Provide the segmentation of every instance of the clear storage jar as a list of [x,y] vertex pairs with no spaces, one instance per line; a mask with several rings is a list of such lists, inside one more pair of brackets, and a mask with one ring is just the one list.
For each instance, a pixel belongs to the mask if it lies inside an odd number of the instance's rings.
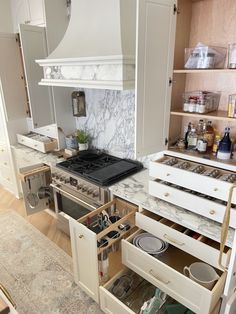
[[183,95],[183,111],[185,112],[198,113],[203,114],[214,111],[218,110],[220,98],[220,93],[211,92],[207,91],[193,91],[191,92],[185,92]]

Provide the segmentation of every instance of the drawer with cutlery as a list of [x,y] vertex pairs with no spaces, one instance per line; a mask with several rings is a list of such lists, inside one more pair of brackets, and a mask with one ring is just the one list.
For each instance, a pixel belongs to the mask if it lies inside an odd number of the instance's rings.
[[[230,187],[236,182],[236,176],[235,172],[207,165],[207,161],[203,164],[199,162],[191,161],[190,156],[189,159],[185,159],[177,157],[171,155],[171,151],[167,154],[163,153],[160,154],[160,158],[154,162],[150,162],[150,168],[149,172],[151,177],[189,189],[197,192],[202,193],[202,188],[204,185],[204,194],[227,202]],[[236,205],[236,194],[234,191],[232,198],[232,203]]]
[[[224,288],[226,273],[216,270],[209,265],[200,261],[193,256],[149,234],[147,235],[143,230],[139,229],[138,231],[127,239],[122,241],[122,260],[123,264],[176,300],[197,314],[206,314],[212,312],[219,301]],[[188,276],[195,278],[197,275],[201,277],[198,282],[187,277]],[[160,244],[165,243],[165,249],[160,249],[158,254],[157,247],[161,248]],[[202,271],[202,267],[208,269]],[[197,270],[193,268],[201,268]],[[206,278],[210,280],[206,282]],[[200,281],[204,286],[199,283]]]
[[[174,223],[171,221],[146,210],[145,209],[142,213],[138,212],[136,214],[136,226],[150,233],[174,246],[217,268],[221,269],[218,262],[219,260],[220,244],[215,241],[204,236],[181,225]],[[229,258],[230,260],[231,249],[226,246],[223,253],[222,258],[222,262],[225,267],[228,266]]]
[[[224,216],[227,202],[211,197],[204,195],[206,194],[196,192],[189,189],[184,188],[177,185],[166,182],[157,179],[155,180],[149,180],[149,194],[163,200],[186,209],[205,217],[213,220],[222,224]],[[231,214],[229,226],[236,229],[236,206],[232,204]]]

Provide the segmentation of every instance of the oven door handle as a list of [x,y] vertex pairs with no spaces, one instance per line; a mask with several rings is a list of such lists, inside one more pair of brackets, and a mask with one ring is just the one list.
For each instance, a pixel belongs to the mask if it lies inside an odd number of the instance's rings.
[[91,208],[93,210],[97,209],[99,207],[96,207],[80,199],[79,199],[71,194],[63,190],[62,190],[56,186],[52,184],[50,184],[51,187],[58,192],[63,195],[78,203],[87,207],[87,208]]

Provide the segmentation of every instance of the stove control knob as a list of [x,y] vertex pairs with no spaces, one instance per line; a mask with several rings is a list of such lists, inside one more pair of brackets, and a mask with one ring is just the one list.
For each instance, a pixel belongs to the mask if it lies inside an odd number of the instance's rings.
[[60,178],[60,176],[58,175],[56,175],[56,179],[59,180]]
[[82,192],[86,192],[88,190],[87,186],[82,186]]
[[69,184],[70,182],[71,181],[67,178],[65,178],[64,181],[65,184]]
[[80,190],[82,187],[82,185],[77,185],[76,189],[77,187],[77,190]]
[[56,176],[56,174],[54,173],[52,173],[52,178],[55,178]]
[[95,191],[91,188],[87,190],[87,194],[89,195],[93,193]]
[[99,196],[99,192],[95,190],[93,193],[93,197],[98,197]]
[[60,177],[60,182],[62,182],[66,179],[64,177]]

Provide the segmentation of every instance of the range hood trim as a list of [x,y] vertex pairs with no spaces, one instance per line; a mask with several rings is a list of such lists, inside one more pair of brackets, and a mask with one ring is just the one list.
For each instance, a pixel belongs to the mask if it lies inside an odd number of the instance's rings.
[[[136,0],[96,0],[72,0],[72,12],[70,21],[66,32],[62,40],[57,47],[46,59],[36,60],[36,63],[43,68],[43,77],[38,85],[77,87],[84,87],[110,89],[122,90],[135,88],[135,79],[136,47],[135,43],[136,33]],[[97,10],[91,10],[94,6]],[[110,27],[107,25],[109,21]]]

